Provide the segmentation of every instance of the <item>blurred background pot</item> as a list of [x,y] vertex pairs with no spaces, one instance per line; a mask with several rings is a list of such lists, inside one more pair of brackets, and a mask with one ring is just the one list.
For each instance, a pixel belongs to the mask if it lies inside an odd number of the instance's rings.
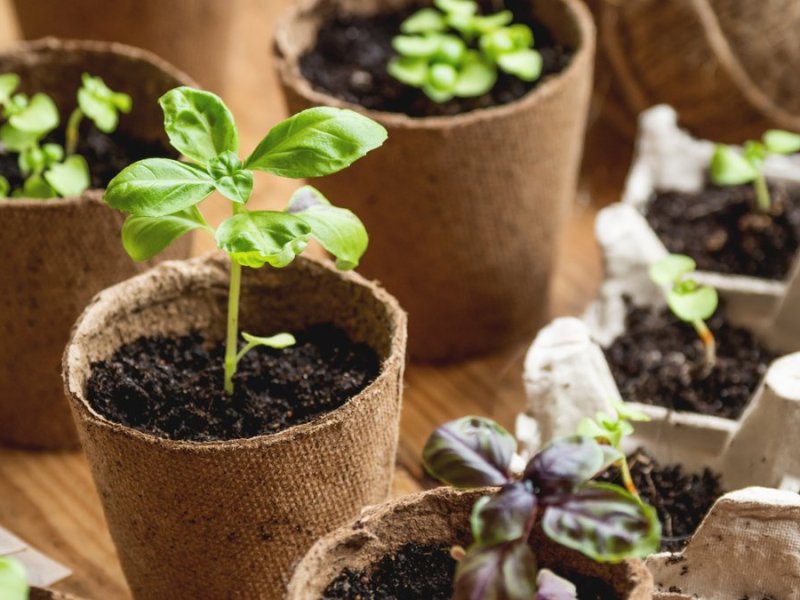
[[575,195],[591,86],[594,51],[594,29],[588,9],[578,0],[531,1],[538,20],[550,30],[557,41],[575,50],[570,65],[519,100],[509,104],[448,117],[413,118],[402,114],[367,110],[313,89],[300,72],[299,59],[314,44],[319,26],[336,11],[363,14],[407,6],[407,0],[358,2],[351,0],[305,0],[294,5],[277,27],[275,60],[290,112],[322,104],[354,108],[385,125],[390,136],[383,148],[342,173],[314,182],[328,196],[338,198],[362,218],[371,234],[371,245],[359,271],[382,282],[408,311],[412,357],[424,360],[451,360],[493,351],[530,336],[547,316],[548,293],[558,235]]
[[[60,360],[73,323],[94,294],[104,288],[143,271],[157,262],[133,263],[120,244],[120,228],[125,217],[102,204],[102,190],[89,190],[80,197],[44,200],[0,199],[0,281],[4,282],[0,302],[0,443],[43,449],[70,449],[79,446],[60,378]],[[193,83],[186,76],[148,52],[117,44],[48,40],[20,44],[0,55],[0,73],[18,73],[23,92],[44,92],[51,96],[61,111],[62,124],[76,103],[75,97],[84,71],[103,78],[112,89],[127,92],[133,99],[133,112],[121,118],[119,130],[142,142],[164,142],[165,155],[169,155],[163,130],[163,116],[157,102],[158,97],[175,86]],[[188,236],[167,252],[163,258],[184,258],[191,252]]]

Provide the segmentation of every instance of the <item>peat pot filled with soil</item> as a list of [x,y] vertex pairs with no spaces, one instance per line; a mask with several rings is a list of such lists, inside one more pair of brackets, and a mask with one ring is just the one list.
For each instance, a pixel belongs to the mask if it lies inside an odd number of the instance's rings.
[[[370,509],[358,521],[334,532],[317,542],[298,565],[288,589],[287,600],[375,600],[394,596],[406,600],[449,600],[452,596],[456,562],[449,553],[454,545],[465,545],[470,542],[469,521],[473,505],[488,490],[460,491],[449,488],[440,488],[432,491],[414,495]],[[653,589],[652,578],[640,560],[629,560],[616,564],[600,564],[550,541],[542,535],[534,534],[533,546],[538,564],[570,579],[578,585],[580,598],[610,600],[649,600]]]
[[78,321],[64,358],[64,374],[67,391],[122,566],[135,597],[158,599],[174,597],[218,598],[239,597],[281,598],[292,566],[318,537],[354,518],[363,506],[384,501],[390,491],[397,440],[405,346],[405,316],[390,295],[357,275],[340,273],[326,263],[300,258],[284,269],[244,269],[241,294],[241,328],[261,335],[280,330],[293,333],[297,343],[285,349],[255,348],[240,361],[233,394],[227,397],[223,384],[223,359],[230,262],[223,254],[182,262],[170,262],[100,293]]
[[[166,143],[157,98],[174,86],[191,83],[185,75],[149,53],[120,44],[47,40],[19,45],[0,55],[0,74],[16,74],[19,78],[19,91],[36,100],[36,93],[49,95],[60,118],[60,125],[44,138],[45,146],[65,143],[65,132],[84,73],[101,78],[113,90],[131,97],[130,113],[120,115],[118,128],[110,134],[102,133],[88,117],[80,124],[76,154],[86,159],[90,176],[86,192],[48,199],[28,198],[30,187],[18,197],[0,199],[0,242],[2,294],[0,308],[0,443],[46,449],[77,448],[78,442],[60,379],[60,360],[73,323],[96,292],[152,266],[154,262],[134,264],[118,243],[123,217],[102,204],[102,190],[119,169],[143,157],[176,156]],[[24,177],[18,166],[18,154],[0,150],[0,174],[14,190],[20,190]],[[165,254],[168,259],[188,257],[191,238],[185,238]]]
[[[476,98],[455,98],[437,105],[420,90],[401,84],[386,74],[387,64],[393,58],[392,39],[399,31],[400,23],[422,4],[406,0],[356,2],[352,0],[306,0],[294,4],[276,30],[276,64],[291,112],[319,104],[348,107],[363,112],[386,127],[390,138],[385,147],[353,168],[317,182],[324,193],[346,199],[374,237],[360,270],[382,281],[409,312],[412,356],[427,360],[450,360],[491,351],[531,335],[544,318],[557,235],[574,197],[592,76],[594,29],[588,10],[577,0],[509,0],[515,23],[529,25],[534,35],[534,45],[542,58],[541,76],[529,84],[501,72],[492,91]],[[483,3],[479,6],[484,15],[496,11],[499,3]]]

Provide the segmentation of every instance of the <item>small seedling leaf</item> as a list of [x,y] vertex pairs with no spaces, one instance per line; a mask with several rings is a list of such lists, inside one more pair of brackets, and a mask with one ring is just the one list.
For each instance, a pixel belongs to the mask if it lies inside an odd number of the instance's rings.
[[0,140],[8,151],[20,153],[31,147],[36,145],[43,134],[38,132],[34,133],[22,131],[15,128],[6,122],[0,129]]
[[471,23],[472,29],[479,34],[486,34],[510,24],[513,20],[513,13],[507,9],[494,14],[483,16],[476,16],[472,18]]
[[57,193],[47,182],[41,174],[36,174],[27,178],[23,184],[22,189],[15,190],[14,197],[21,197],[39,199],[48,199],[56,197]]
[[391,59],[387,67],[388,73],[397,80],[408,85],[416,87],[422,86],[427,80],[429,68],[427,59],[423,57],[396,57]]
[[94,77],[88,74],[83,74],[83,86],[78,90],[78,103],[81,110],[95,125],[99,130],[108,133],[113,132],[118,124],[120,112],[129,113],[132,106],[132,101],[129,95],[115,92],[108,87],[100,77]]
[[435,6],[445,13],[454,15],[471,16],[476,14],[478,10],[477,3],[472,0],[434,0]]
[[196,206],[191,207],[170,215],[154,217],[129,216],[123,224],[122,233],[122,240],[124,248],[131,258],[136,261],[145,261],[158,254],[175,241],[187,233],[194,230],[209,227]]
[[483,546],[491,546],[523,538],[526,534],[526,527],[531,518],[536,507],[536,495],[523,483],[517,482],[505,486],[500,492],[493,496],[484,496],[477,501],[473,508],[471,515],[471,527],[474,543]]
[[543,64],[542,56],[538,51],[530,49],[524,49],[500,55],[497,60],[499,67],[505,72],[515,76],[524,81],[533,81],[539,78],[541,75]]
[[310,227],[297,216],[282,212],[272,211],[255,211],[237,214],[224,221],[218,228],[215,235],[218,246],[243,266],[259,268],[267,264],[279,268],[284,267],[293,261],[296,255],[300,254],[305,248],[311,232]]
[[432,8],[423,8],[413,14],[404,21],[400,27],[401,32],[405,34],[417,34],[442,32],[448,26],[442,13]]
[[10,190],[10,184],[8,180],[4,176],[0,175],[0,198],[4,198],[8,197]]
[[575,435],[553,441],[536,454],[526,467],[524,479],[530,481],[547,495],[569,492],[582,485],[620,459],[623,455],[615,449],[600,445],[594,438],[579,435]]
[[54,164],[44,173],[44,177],[48,184],[62,197],[74,197],[79,196],[89,187],[90,183],[89,167],[85,159],[79,155],[73,155],[68,157],[61,163]]
[[287,348],[296,344],[296,339],[292,334],[286,333],[281,333],[267,337],[254,336],[246,332],[242,332],[242,336],[250,345],[257,346],[265,346],[277,349]]
[[10,557],[0,557],[0,597],[4,600],[28,600],[29,592],[26,570],[20,562]]
[[490,547],[473,546],[459,563],[456,572],[453,600],[530,600],[535,597],[537,576],[537,561],[526,539]]
[[712,181],[718,185],[738,185],[752,182],[758,175],[758,171],[744,156],[734,149],[725,145],[717,145],[712,158],[710,168],[710,173]]
[[670,308],[677,317],[688,322],[708,319],[714,314],[718,305],[718,295],[716,290],[709,286],[700,286],[690,280],[671,290],[667,296],[667,302]]
[[20,112],[11,116],[8,122],[13,128],[24,133],[37,134],[37,137],[41,137],[56,128],[59,123],[59,115],[57,107],[51,98],[45,94],[41,93],[37,93],[31,99],[27,107]]
[[20,82],[20,79],[18,75],[12,73],[0,74],[0,105],[4,105],[10,101],[12,95],[17,88]]
[[541,569],[538,574],[537,581],[537,590],[535,600],[578,600],[577,589],[575,585],[569,581],[557,575],[548,569]]
[[672,286],[685,275],[696,270],[696,263],[692,258],[684,255],[676,254],[671,254],[651,264],[649,268],[649,275],[651,280],[658,285],[663,286]]
[[777,130],[773,129],[766,132],[763,137],[764,143],[768,151],[777,154],[791,154],[800,152],[800,134],[790,132],[782,130]]
[[481,57],[479,53],[471,51],[469,57],[465,59],[463,67],[459,73],[455,88],[456,95],[463,97],[475,97],[483,95],[489,92],[494,85],[497,79],[497,71],[493,64]]
[[439,34],[424,35],[426,36],[408,35],[400,35],[393,38],[392,45],[395,51],[402,56],[422,58],[427,58],[432,56],[437,53],[443,40],[443,36]]
[[209,163],[208,172],[214,180],[216,188],[223,196],[239,204],[246,204],[252,192],[254,182],[253,173],[242,168],[241,162],[234,152],[224,152],[220,156],[212,158]]

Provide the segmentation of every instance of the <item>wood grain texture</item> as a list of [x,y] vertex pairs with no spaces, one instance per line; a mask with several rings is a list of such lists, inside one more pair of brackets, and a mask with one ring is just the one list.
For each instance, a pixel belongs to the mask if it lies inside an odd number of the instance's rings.
[[[0,523],[45,553],[73,568],[74,574],[55,588],[92,599],[119,600],[129,597],[85,459],[79,454],[37,454],[0,449]],[[521,374],[526,345],[522,344],[493,356],[449,366],[410,365],[407,371],[401,439],[394,493],[401,496],[434,484],[425,478],[419,458],[424,441],[437,424],[469,413],[490,416],[511,428],[515,414],[525,405]],[[551,299],[552,315],[578,314],[595,292],[600,279],[599,254],[593,238],[593,221],[598,207],[614,200],[628,165],[630,151],[599,124],[591,130],[581,193],[574,206],[573,216],[561,239],[557,272]],[[240,0],[239,29],[229,65],[226,99],[235,115],[241,131],[243,152],[251,150],[268,128],[284,116],[284,108],[270,64],[270,30],[281,5],[290,0]],[[259,174],[253,202],[260,207],[282,207],[297,183]],[[7,0],[0,0],[0,48],[14,42],[17,32]],[[225,204],[208,202],[209,219],[215,224],[225,217]],[[199,238],[194,252],[199,253],[214,247],[211,238]]]

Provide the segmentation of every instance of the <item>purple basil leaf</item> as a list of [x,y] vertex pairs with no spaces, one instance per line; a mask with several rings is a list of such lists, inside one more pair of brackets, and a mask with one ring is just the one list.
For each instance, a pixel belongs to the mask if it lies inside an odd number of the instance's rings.
[[538,587],[535,600],[578,600],[576,585],[546,569],[539,570],[537,581]]
[[436,478],[452,486],[466,488],[503,485],[509,481],[509,466],[516,448],[516,440],[510,433],[491,420],[477,417],[464,417],[441,426],[430,436],[423,451],[423,460],[428,471]]
[[655,510],[638,499],[619,486],[607,484],[589,483],[572,494],[566,494],[558,498],[559,504],[551,504],[545,509],[542,521],[542,529],[551,539],[567,547],[572,548],[599,562],[615,562],[634,557],[643,557],[657,551],[660,543],[660,526]]
[[553,441],[533,457],[525,470],[524,479],[532,481],[541,491],[543,495],[557,494],[570,492],[586,482],[618,460],[622,458],[622,453],[608,446],[602,446],[592,438],[581,436],[571,436]]
[[523,538],[527,539],[528,525],[535,517],[536,498],[531,489],[524,483],[516,482],[506,486],[494,496],[485,496],[479,499],[474,506],[471,517],[472,533],[476,545],[483,546],[491,546]]
[[453,600],[532,600],[536,592],[537,563],[534,555],[526,540],[522,540],[488,548],[472,547],[458,564]]

